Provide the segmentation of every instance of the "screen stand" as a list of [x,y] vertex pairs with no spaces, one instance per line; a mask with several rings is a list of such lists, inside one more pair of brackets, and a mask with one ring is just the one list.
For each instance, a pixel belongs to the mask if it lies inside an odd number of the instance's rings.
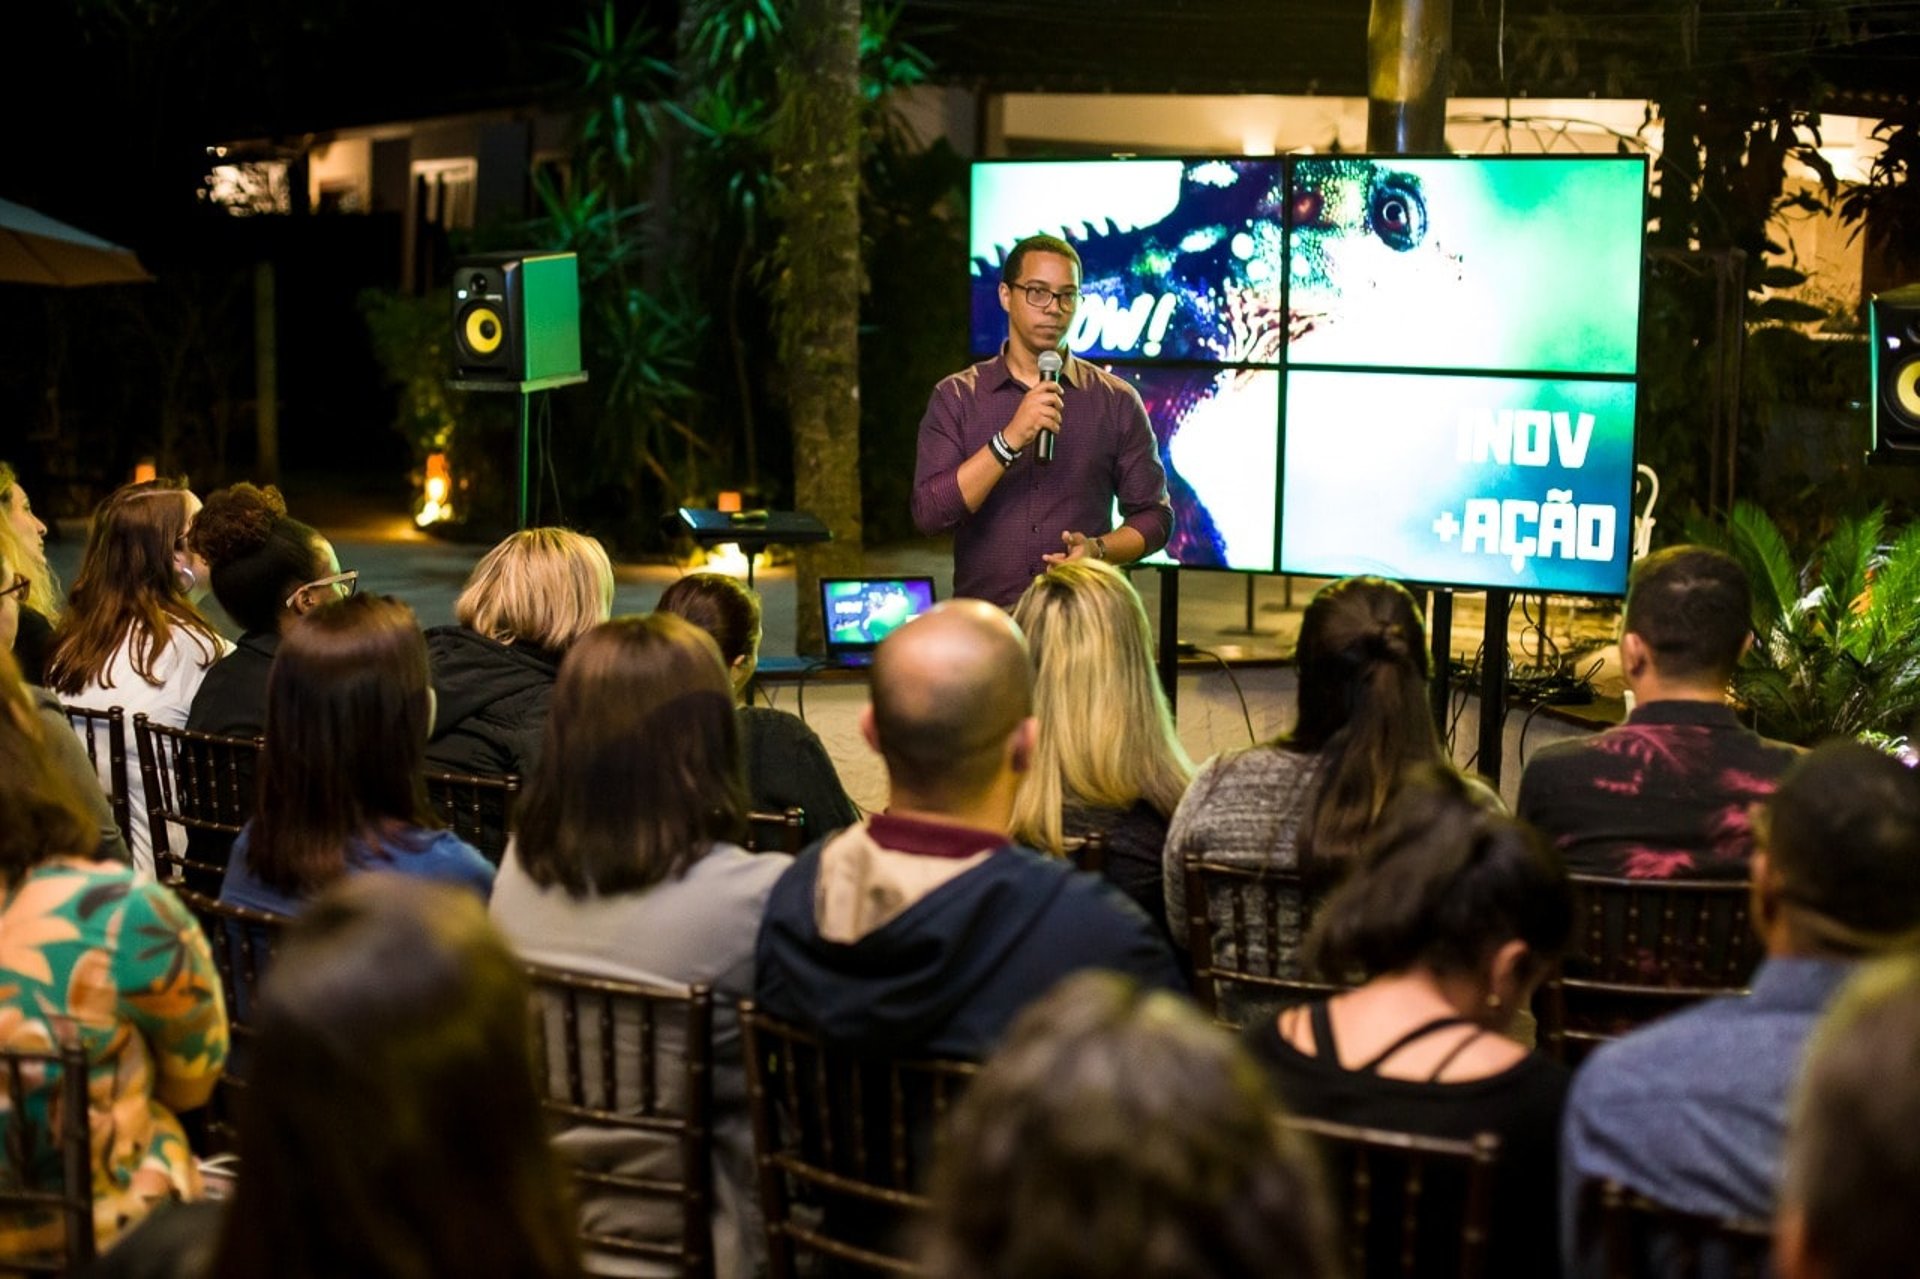
[[1445,588],[1436,588],[1429,593],[1427,616],[1432,675],[1429,684],[1431,714],[1435,725],[1444,739],[1449,735],[1451,692],[1451,639],[1453,604],[1453,592]]
[[1511,592],[1504,589],[1491,589],[1486,592],[1485,617],[1481,669],[1478,744],[1476,762],[1480,772],[1497,790],[1502,772],[1505,712],[1508,692],[1508,621],[1511,605]]
[[1179,601],[1179,568],[1171,565],[1159,567],[1159,674],[1170,712],[1177,712],[1177,685],[1179,652],[1178,627]]

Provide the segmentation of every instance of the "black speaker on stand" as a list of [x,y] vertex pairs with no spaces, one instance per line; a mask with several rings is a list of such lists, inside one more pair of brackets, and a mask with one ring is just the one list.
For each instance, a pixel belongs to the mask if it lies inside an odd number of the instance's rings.
[[1871,338],[1873,394],[1872,407],[1873,441],[1867,459],[1870,464],[1920,465],[1920,283],[1880,293],[1869,302]]
[[528,528],[529,492],[533,474],[530,404],[534,394],[588,381],[581,366],[578,274],[576,254],[531,251],[466,257],[456,263],[453,282],[453,324],[454,376],[449,385],[459,390],[512,393],[518,396],[516,528]]

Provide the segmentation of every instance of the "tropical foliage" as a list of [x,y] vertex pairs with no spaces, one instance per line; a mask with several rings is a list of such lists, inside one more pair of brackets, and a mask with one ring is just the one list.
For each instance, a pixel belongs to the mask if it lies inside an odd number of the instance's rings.
[[1920,521],[1890,531],[1883,508],[1838,521],[1826,538],[1797,554],[1772,518],[1757,506],[1743,502],[1735,505],[1724,528],[1697,527],[1694,539],[1723,547],[1741,562],[1752,582],[1755,645],[1734,676],[1735,693],[1752,711],[1763,734],[1809,745],[1834,735],[1900,737],[1920,719]]

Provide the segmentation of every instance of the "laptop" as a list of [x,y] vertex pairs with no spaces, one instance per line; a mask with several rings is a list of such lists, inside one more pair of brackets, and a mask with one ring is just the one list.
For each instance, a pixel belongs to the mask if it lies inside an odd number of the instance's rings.
[[923,576],[859,578],[822,578],[820,584],[826,660],[829,665],[860,668],[870,665],[875,648],[884,637],[908,621],[930,610],[935,602],[934,579]]

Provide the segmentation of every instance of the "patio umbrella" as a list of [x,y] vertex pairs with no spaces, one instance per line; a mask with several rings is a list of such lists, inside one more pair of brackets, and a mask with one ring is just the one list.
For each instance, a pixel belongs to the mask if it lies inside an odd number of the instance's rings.
[[0,282],[69,286],[150,281],[153,277],[144,269],[132,251],[79,230],[23,206],[0,199]]

